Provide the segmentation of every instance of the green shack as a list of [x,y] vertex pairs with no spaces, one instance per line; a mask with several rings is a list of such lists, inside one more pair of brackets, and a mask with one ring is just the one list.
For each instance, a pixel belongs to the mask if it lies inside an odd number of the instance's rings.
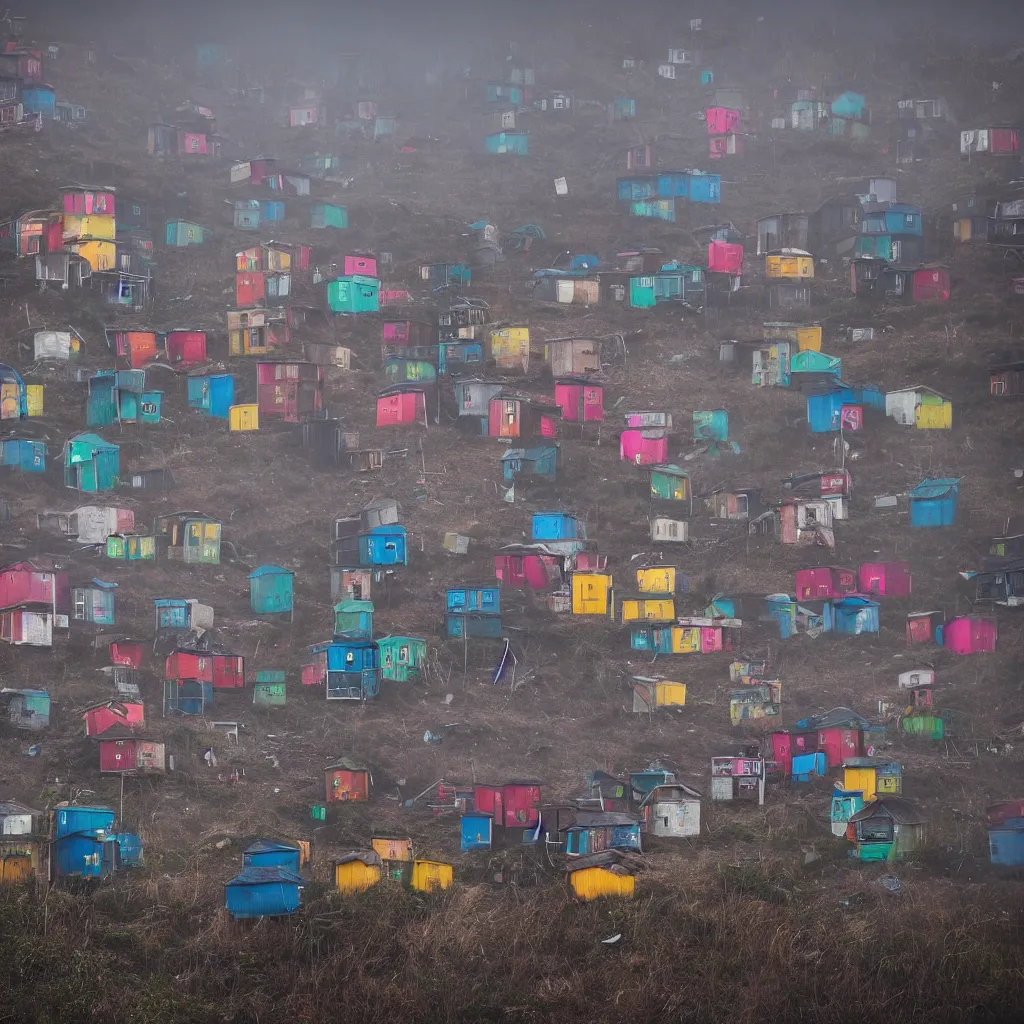
[[386,636],[378,641],[380,652],[383,679],[401,682],[413,681],[419,678],[426,659],[427,645],[425,639],[406,636]]
[[285,672],[280,670],[262,670],[256,673],[253,692],[253,705],[263,707],[286,706],[286,693]]
[[655,499],[683,503],[687,509],[692,509],[692,492],[689,473],[676,465],[672,464],[653,465],[650,470],[650,498]]

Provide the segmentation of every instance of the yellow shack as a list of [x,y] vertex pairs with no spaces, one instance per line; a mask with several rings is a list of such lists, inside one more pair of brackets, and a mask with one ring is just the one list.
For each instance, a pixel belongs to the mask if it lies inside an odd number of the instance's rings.
[[814,260],[812,255],[804,250],[783,248],[766,254],[766,276],[770,279],[810,279],[814,277]]
[[383,875],[381,859],[375,851],[355,851],[335,861],[335,885],[340,892],[346,895],[353,895],[366,890],[379,883]]
[[414,860],[413,865],[411,884],[414,889],[425,892],[448,889],[452,884],[453,880],[453,870],[452,865],[440,862],[428,860]]
[[580,900],[587,901],[603,897],[633,898],[635,890],[635,878],[626,864],[624,855],[620,851],[612,849],[577,858],[570,862],[566,868],[570,885],[575,896]]
[[229,408],[229,431],[254,431],[259,429],[259,408],[257,403],[234,405]]
[[813,351],[820,352],[822,343],[822,328],[820,324],[801,325],[801,324],[778,322],[763,323],[763,338],[767,341],[786,340],[796,344],[799,351]]
[[524,373],[528,370],[530,355],[530,332],[528,327],[513,327],[490,332],[491,356],[498,367],[513,369],[521,368]]
[[636,569],[636,576],[637,590],[643,594],[675,594],[677,585],[677,568],[673,566],[650,566]]
[[592,572],[573,572],[571,579],[572,615],[610,615],[613,609],[612,590],[612,577],[610,573]]

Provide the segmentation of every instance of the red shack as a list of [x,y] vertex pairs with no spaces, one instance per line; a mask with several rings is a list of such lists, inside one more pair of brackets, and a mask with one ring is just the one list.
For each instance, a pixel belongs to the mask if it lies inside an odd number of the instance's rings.
[[4,567],[0,572],[0,609],[9,609],[24,605],[47,605],[55,615],[69,615],[70,593],[68,574],[39,568],[27,560]]
[[176,651],[167,657],[165,663],[165,678],[178,681],[191,680],[211,683],[214,688],[242,688],[245,682],[243,657],[229,654],[217,654]]
[[199,365],[207,362],[206,331],[174,330],[166,333],[165,338],[165,350],[168,363],[185,367]]
[[479,813],[492,815],[495,825],[502,825],[507,828],[531,828],[536,826],[540,818],[541,795],[541,784],[535,780],[512,781],[501,786],[475,785],[473,789],[474,809]]
[[135,735],[131,730],[120,725],[115,725],[104,733],[98,740],[100,756],[100,771],[122,773],[130,772],[161,773],[165,772],[165,744]]
[[603,386],[584,377],[567,376],[555,379],[554,401],[560,409],[563,420],[571,422],[599,422],[604,420],[603,393]]
[[291,423],[297,423],[314,416],[323,407],[323,367],[310,362],[300,361],[281,361],[277,362],[257,362],[258,403],[260,416],[278,418]]
[[744,253],[743,245],[715,240],[709,243],[708,260],[708,272],[724,273],[730,275],[741,275]]
[[513,589],[549,590],[559,588],[563,583],[563,556],[543,549],[543,544],[534,546],[511,546],[504,548],[494,556],[495,575],[503,587]]
[[911,572],[909,563],[900,561],[863,563],[859,569],[859,589],[860,593],[896,597],[903,597],[911,595]]
[[914,302],[929,301],[948,301],[950,297],[950,278],[949,271],[940,267],[931,267],[915,269],[912,274],[912,298]]
[[348,758],[343,758],[337,762],[328,766],[325,770],[325,802],[337,802],[368,801],[372,785],[372,777],[370,771]]
[[805,754],[821,752],[825,754],[827,769],[838,768],[846,759],[863,755],[863,732],[857,728],[837,725],[804,732],[775,732],[771,733],[772,758],[787,775],[791,774],[793,757]]
[[831,566],[825,566],[798,570],[795,575],[795,588],[797,598],[801,600],[814,600],[838,597],[857,592],[858,586],[857,574],[853,570]]
[[116,726],[122,726],[128,729],[144,725],[144,705],[139,701],[121,701],[112,699],[94,705],[84,711],[82,717],[85,723],[87,737],[93,737],[104,733]]
[[376,426],[383,427],[416,424],[428,425],[426,407],[426,390],[403,383],[390,386],[378,393],[376,417]]
[[556,417],[562,413],[558,405],[541,402],[530,397],[507,392],[501,392],[489,400],[487,424],[489,436],[505,440],[534,438],[538,437],[551,438],[556,437]]

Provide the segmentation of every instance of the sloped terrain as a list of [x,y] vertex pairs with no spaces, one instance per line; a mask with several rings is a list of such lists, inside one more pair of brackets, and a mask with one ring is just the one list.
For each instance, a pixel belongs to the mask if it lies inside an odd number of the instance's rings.
[[[10,996],[0,1000],[8,1019],[213,1020],[545,1020],[585,1014],[593,1019],[748,1020],[767,1011],[791,1020],[1003,1020],[1020,995],[1021,895],[989,866],[984,806],[1024,793],[1021,613],[1000,609],[997,653],[960,658],[940,648],[906,649],[905,613],[918,609],[970,612],[973,590],[960,580],[1021,505],[1023,405],[989,398],[987,363],[1019,351],[1021,310],[1008,298],[1008,265],[983,248],[951,254],[943,217],[954,194],[989,183],[1005,188],[1005,167],[958,159],[957,127],[1013,115],[1024,67],[932,47],[900,75],[883,45],[855,54],[828,33],[787,38],[709,24],[704,59],[751,97],[751,123],[765,125],[772,84],[787,79],[864,89],[879,121],[868,144],[755,130],[745,156],[723,160],[721,206],[682,206],[676,225],[627,218],[612,199],[627,145],[651,141],[659,167],[708,167],[701,87],[652,74],[667,39],[655,29],[627,41],[648,63],[631,77],[617,73],[627,38],[610,27],[553,25],[516,31],[543,87],[573,91],[579,109],[569,118],[529,113],[530,155],[522,160],[483,157],[479,80],[463,81],[454,42],[440,87],[423,88],[419,54],[381,85],[380,107],[399,117],[397,141],[338,141],[324,129],[282,129],[280,87],[260,106],[197,83],[188,59],[101,48],[95,66],[70,39],[47,72],[59,95],[88,106],[91,118],[0,145],[3,216],[52,204],[61,184],[108,184],[148,204],[157,244],[155,303],[143,313],[117,313],[89,290],[36,292],[26,261],[2,266],[0,358],[45,387],[46,415],[29,427],[50,444],[46,477],[1,472],[13,519],[1,529],[5,556],[51,559],[74,576],[117,582],[118,632],[149,645],[155,597],[194,597],[216,608],[216,638],[258,668],[287,672],[288,706],[255,709],[250,691],[218,692],[214,718],[243,723],[239,745],[229,747],[201,721],[160,717],[162,660],[147,653],[140,677],[149,733],[165,742],[177,765],[167,777],[124,779],[123,820],[145,840],[146,868],[94,892],[57,891],[0,898]],[[542,225],[547,240],[476,277],[468,294],[488,301],[494,319],[530,327],[532,339],[626,333],[626,363],[606,368],[605,424],[559,426],[564,470],[552,486],[517,487],[515,503],[502,501],[500,443],[462,430],[447,384],[426,429],[380,431],[372,424],[380,373],[379,318],[346,318],[293,332],[296,352],[314,330],[353,349],[353,370],[328,372],[326,405],[362,443],[389,452],[378,475],[311,472],[296,429],[270,424],[240,435],[186,407],[184,379],[166,366],[148,370],[148,382],[165,391],[161,424],[101,432],[121,445],[122,472],[170,468],[174,491],[118,493],[144,527],[161,514],[192,508],[221,519],[234,552],[219,567],[113,562],[35,528],[38,511],[75,507],[55,453],[84,423],[85,389],[68,366],[31,365],[32,330],[73,326],[87,339],[80,367],[111,367],[103,326],[207,329],[211,356],[254,398],[255,365],[228,358],[224,312],[233,302],[233,253],[267,236],[233,230],[228,200],[268,192],[227,182],[230,160],[266,153],[286,163],[314,150],[338,152],[351,186],[314,181],[311,199],[290,199],[277,239],[312,244],[318,266],[358,250],[393,253],[386,286],[413,291],[413,313],[433,308],[416,271],[420,263],[468,257],[470,222]],[[951,259],[954,292],[948,305],[870,305],[853,299],[844,267],[819,267],[814,314],[847,380],[886,388],[923,383],[953,399],[953,430],[928,432],[870,420],[856,462],[850,520],[837,525],[837,549],[783,547],[696,512],[688,546],[651,549],[646,475],[618,459],[619,412],[629,407],[670,410],[677,425],[672,461],[690,450],[690,412],[724,407],[740,453],[689,462],[698,494],[724,481],[778,499],[782,476],[836,465],[831,436],[810,434],[800,393],[756,387],[719,361],[720,340],[757,338],[770,312],[751,233],[759,215],[818,207],[841,177],[894,171],[883,121],[906,92],[944,94],[960,123],[940,125],[918,163],[899,168],[900,198],[925,208],[930,257]],[[958,729],[945,743],[915,742],[891,730],[891,754],[904,765],[904,794],[925,811],[929,841],[891,899],[874,881],[892,867],[852,869],[828,825],[830,784],[771,788],[764,809],[704,804],[701,839],[652,842],[633,904],[580,906],[566,898],[561,871],[527,851],[459,855],[457,819],[402,805],[435,782],[540,778],[551,800],[577,795],[588,771],[628,772],[657,761],[706,790],[709,758],[758,741],[761,731],[730,728],[728,663],[738,654],[766,657],[783,685],[783,725],[843,704],[871,716],[906,668],[934,666],[937,704],[957,714]],[[791,592],[796,569],[902,558],[913,566],[913,599],[883,598],[878,636],[790,638],[750,623],[734,652],[655,660],[630,649],[627,629],[555,614],[525,593],[503,593],[504,624],[519,659],[516,687],[490,685],[498,644],[445,639],[444,588],[492,578],[495,548],[530,537],[530,512],[548,507],[581,515],[623,592],[640,552],[678,564],[691,582],[680,613],[699,612],[717,592]],[[381,496],[399,500],[411,561],[375,605],[374,632],[425,636],[431,653],[421,683],[384,683],[378,700],[340,708],[298,681],[308,645],[330,637],[329,534],[331,520]],[[120,780],[99,774],[95,744],[81,736],[80,708],[110,695],[105,653],[76,629],[51,652],[0,645],[1,685],[49,689],[54,723],[42,737],[0,732],[0,793],[39,808],[70,797],[120,807]],[[746,288],[704,312],[544,306],[530,301],[523,282],[567,249],[606,255],[640,244],[702,266],[701,226],[731,221],[747,239]],[[301,917],[243,928],[218,909],[246,836],[312,839],[315,857]],[[442,898],[378,891],[350,901],[329,893],[332,859],[382,834],[412,835],[419,854],[454,860],[458,886]],[[194,164],[145,156],[146,128],[188,99],[211,107],[226,141],[223,162]],[[906,508],[875,509],[874,495],[904,494],[925,476],[962,477],[957,525],[940,531],[910,530]],[[374,768],[374,799],[312,822],[308,807],[323,800],[323,765],[346,754]],[[248,607],[248,571],[267,562],[295,570],[294,623],[255,622]],[[688,683],[687,707],[654,717],[632,714],[628,677],[651,670]],[[179,251],[162,246],[160,225],[175,216],[212,228],[211,242]],[[307,205],[316,198],[346,205],[348,232],[310,231]],[[267,60],[268,77],[277,85],[329,72]],[[632,95],[639,119],[614,124],[594,105]],[[441,549],[447,531],[473,538],[466,557]],[[323,285],[300,284],[295,301],[323,306]],[[852,324],[876,326],[873,342],[847,341]],[[540,368],[522,388],[551,394]],[[209,770],[201,756],[212,742],[221,764]],[[556,198],[552,179],[565,175],[570,195]]]

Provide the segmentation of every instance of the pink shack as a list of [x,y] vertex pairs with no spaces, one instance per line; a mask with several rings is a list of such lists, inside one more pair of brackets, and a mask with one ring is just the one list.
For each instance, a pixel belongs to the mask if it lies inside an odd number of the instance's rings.
[[958,654],[983,653],[994,653],[997,636],[997,625],[994,619],[978,616],[964,616],[952,619],[945,624],[942,631],[942,646]]
[[911,595],[911,572],[909,563],[900,561],[862,563],[859,569],[859,588],[861,593],[895,597],[903,597]]

